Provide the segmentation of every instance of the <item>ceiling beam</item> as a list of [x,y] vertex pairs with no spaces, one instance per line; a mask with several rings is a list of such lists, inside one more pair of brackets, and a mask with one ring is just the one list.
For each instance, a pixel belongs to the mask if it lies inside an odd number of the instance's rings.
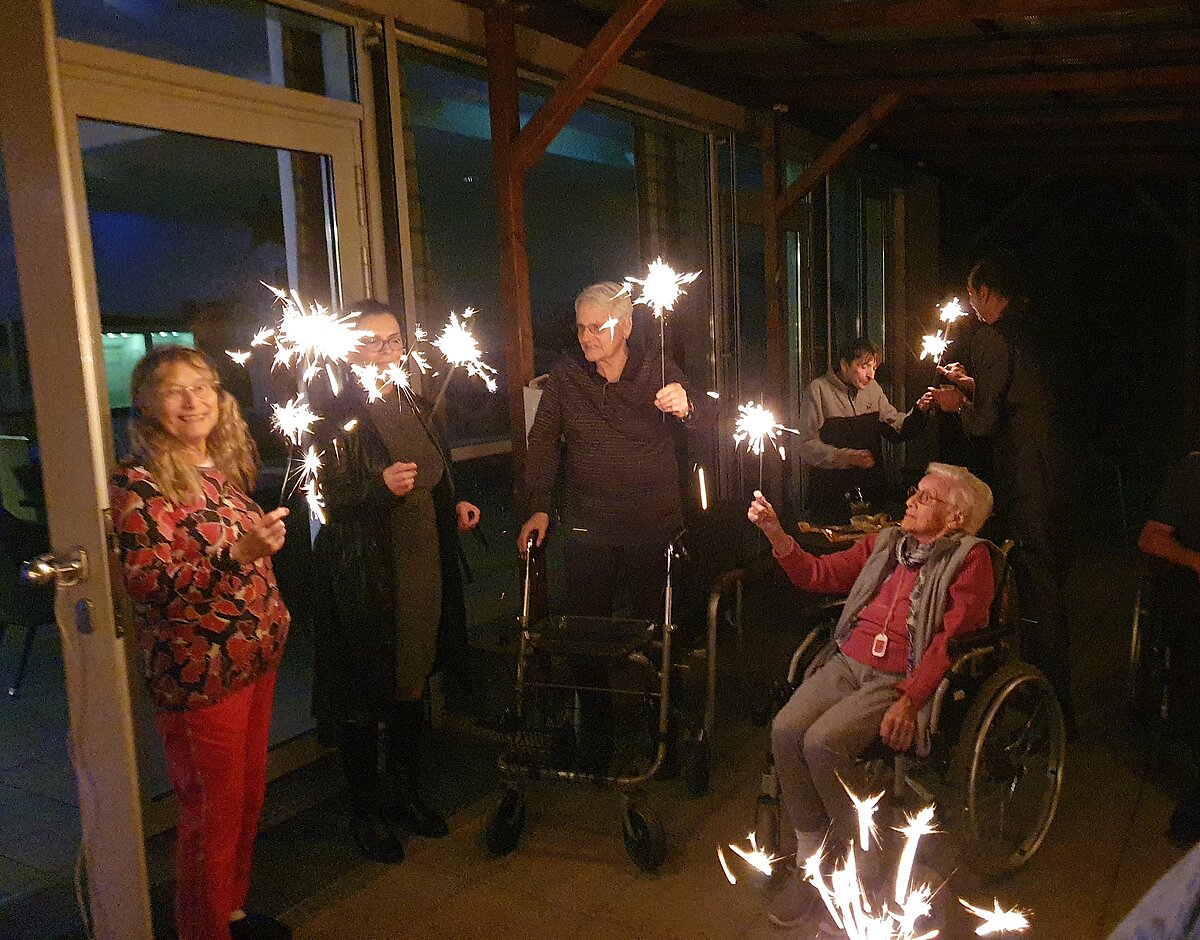
[[880,125],[904,98],[900,95],[885,92],[840,135],[774,203],[774,214],[777,219],[785,215],[799,200],[803,198],[855,148],[875,129]]
[[755,36],[792,33],[823,33],[846,30],[898,28],[923,28],[973,24],[977,21],[1017,21],[1040,17],[1071,17],[1169,7],[1185,7],[1183,0],[893,0],[887,3],[868,0],[828,0],[805,5],[788,12],[765,13],[741,12],[680,16],[662,24],[667,35],[676,41],[715,35],[730,36]]
[[990,131],[1042,133],[1048,129],[1085,128],[1120,125],[1125,126],[1164,124],[1179,126],[1200,126],[1200,105],[1156,105],[1087,108],[1075,106],[1056,109],[1040,108],[1020,111],[1000,112],[989,109],[924,110],[909,108],[889,122],[886,136],[951,135],[964,135]]
[[1116,69],[1089,69],[999,74],[949,75],[943,77],[906,80],[868,78],[856,80],[781,82],[771,90],[772,100],[784,102],[809,102],[827,107],[843,105],[851,108],[857,102],[875,99],[888,92],[915,98],[957,98],[983,96],[991,97],[1054,94],[1092,94],[1200,87],[1200,63]]
[[931,73],[1035,70],[1086,65],[1092,67],[1164,64],[1195,61],[1200,54],[1200,30],[1175,28],[1079,35],[894,43],[856,43],[808,48],[755,58],[741,53],[710,53],[710,64],[719,70],[764,77],[867,75],[880,76],[918,75]]
[[519,133],[514,143],[518,164],[525,170],[541,159],[550,143],[603,80],[662,7],[666,0],[626,0],[582,52],[548,101],[543,104]]

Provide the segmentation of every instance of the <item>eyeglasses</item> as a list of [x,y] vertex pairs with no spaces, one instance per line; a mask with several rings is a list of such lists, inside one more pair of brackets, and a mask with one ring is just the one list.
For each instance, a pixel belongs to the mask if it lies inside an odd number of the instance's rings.
[[362,340],[362,346],[367,349],[373,351],[381,351],[386,348],[399,349],[403,349],[405,344],[404,336],[398,333],[387,337],[373,336],[367,337]]
[[919,505],[925,505],[935,502],[951,505],[949,501],[936,496],[927,490],[922,490],[915,486],[910,486],[907,491],[908,499],[912,499]]
[[603,332],[609,331],[612,336],[615,331],[615,323],[606,323],[604,324],[594,324],[586,325],[577,323],[577,335],[580,336],[588,335],[594,337],[600,336]]
[[189,393],[202,400],[210,400],[216,397],[221,387],[219,382],[203,382],[188,386],[178,385],[162,386],[159,393],[164,400],[175,401],[181,401],[185,393]]

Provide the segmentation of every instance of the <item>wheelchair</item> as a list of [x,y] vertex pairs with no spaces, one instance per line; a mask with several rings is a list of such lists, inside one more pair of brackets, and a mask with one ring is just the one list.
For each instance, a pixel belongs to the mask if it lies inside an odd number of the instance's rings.
[[[934,803],[946,829],[956,835],[961,858],[985,880],[1016,871],[1034,855],[1043,842],[1054,819],[1062,789],[1066,739],[1064,719],[1055,694],[1041,670],[1019,660],[1020,633],[1015,584],[1009,566],[1009,552],[1020,550],[1007,541],[1001,548],[989,543],[997,587],[987,626],[949,642],[951,664],[933,695],[929,724],[930,746],[927,754],[892,752],[880,740],[857,759],[855,779],[846,782],[859,792],[888,792],[895,807]],[[787,679],[773,691],[773,715],[799,686],[809,665],[831,640],[836,617],[812,630],[791,658]],[[779,787],[769,749],[755,814],[758,844],[769,843],[766,852],[779,854]],[[827,605],[840,613],[840,603]]]

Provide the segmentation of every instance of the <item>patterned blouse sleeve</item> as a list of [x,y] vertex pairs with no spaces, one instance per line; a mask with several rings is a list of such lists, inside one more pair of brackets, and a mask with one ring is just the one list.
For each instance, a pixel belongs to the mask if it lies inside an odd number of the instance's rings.
[[212,599],[219,591],[221,581],[226,575],[249,571],[230,556],[226,527],[218,523],[201,523],[194,528],[174,524],[174,507],[146,472],[124,468],[115,474],[110,485],[110,499],[127,592],[136,602],[160,604],[172,598],[194,603]]

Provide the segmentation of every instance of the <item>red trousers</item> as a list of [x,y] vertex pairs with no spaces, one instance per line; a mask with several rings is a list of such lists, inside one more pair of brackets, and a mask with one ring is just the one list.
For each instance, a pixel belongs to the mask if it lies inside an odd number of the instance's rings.
[[189,711],[159,713],[155,719],[165,747],[168,774],[181,809],[176,834],[176,882],[175,919],[179,940],[230,940],[229,914],[243,907],[248,890],[254,841],[265,796],[267,745],[276,678],[274,669],[255,683],[214,705]]

